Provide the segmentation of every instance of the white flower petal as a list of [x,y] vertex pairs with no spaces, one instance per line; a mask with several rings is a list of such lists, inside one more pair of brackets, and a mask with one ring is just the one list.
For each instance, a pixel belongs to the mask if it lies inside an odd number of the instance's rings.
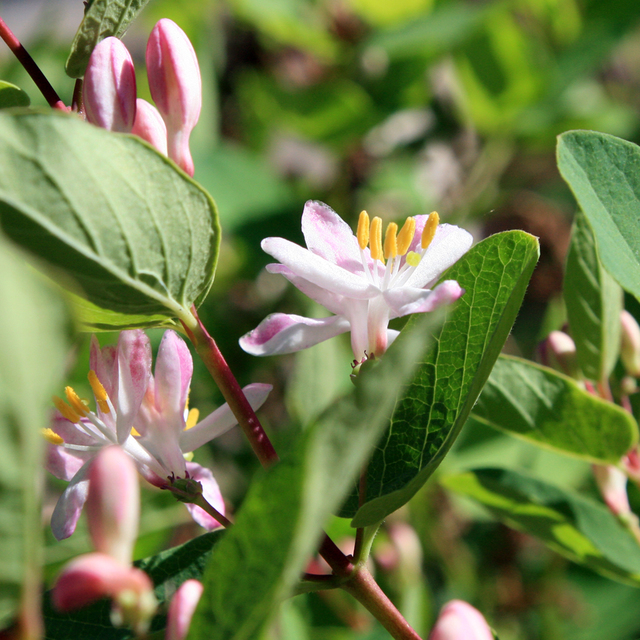
[[[225,507],[223,498],[218,484],[210,470],[195,463],[187,463],[187,469],[190,477],[195,480],[201,483],[203,491],[202,494],[209,504],[215,508],[221,515],[225,515]],[[221,526],[214,518],[199,507],[191,503],[185,503],[186,506],[195,522],[204,528],[210,530],[218,528]]]
[[410,314],[428,312],[432,311],[443,305],[453,303],[465,292],[456,281],[450,280],[442,283],[432,290],[406,287],[385,291],[384,297],[393,312],[393,317],[401,317]]
[[87,476],[93,458],[84,464],[72,479],[59,499],[54,509],[51,520],[51,526],[53,534],[57,540],[62,540],[67,538],[72,535],[75,529],[83,507],[87,499],[89,482]]

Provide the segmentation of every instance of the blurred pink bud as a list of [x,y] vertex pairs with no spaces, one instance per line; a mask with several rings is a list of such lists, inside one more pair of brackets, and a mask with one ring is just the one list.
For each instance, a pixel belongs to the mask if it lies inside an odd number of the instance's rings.
[[114,37],[108,37],[97,44],[90,57],[83,83],[83,100],[87,119],[93,124],[111,131],[130,133],[134,122],[136,107],[136,84],[134,66],[128,50],[120,40]]
[[184,582],[176,592],[172,598],[168,613],[165,640],[183,640],[187,635],[192,617],[204,589],[203,584],[193,578]]
[[602,496],[605,502],[609,508],[616,516],[624,518],[631,513],[627,492],[627,476],[619,469],[613,466],[599,465],[592,465],[594,475]]
[[464,601],[458,600],[452,600],[443,607],[434,628],[429,636],[429,640],[493,640],[494,636],[483,616],[479,611]]
[[634,317],[628,311],[624,310],[621,313],[621,358],[626,371],[630,375],[636,377],[640,377],[640,327]]
[[539,350],[540,360],[544,365],[554,369],[572,377],[578,377],[578,369],[575,344],[572,338],[567,334],[561,331],[552,331],[549,335],[546,340],[541,343]]
[[91,464],[89,472],[89,487],[86,505],[89,531],[95,550],[108,555],[124,564],[130,564],[137,535],[140,506],[138,476],[134,461],[118,446],[111,446],[102,449]]
[[202,103],[202,91],[200,71],[195,52],[187,36],[177,24],[168,19],[162,19],[155,26],[149,38],[146,51],[147,74],[152,97],[167,126],[168,144],[168,155],[187,173],[193,177],[194,169],[189,147],[189,136],[199,117]]
[[167,131],[165,123],[157,109],[148,102],[142,99],[138,98],[136,104],[136,115],[132,130],[132,133],[147,141],[161,153],[167,156]]

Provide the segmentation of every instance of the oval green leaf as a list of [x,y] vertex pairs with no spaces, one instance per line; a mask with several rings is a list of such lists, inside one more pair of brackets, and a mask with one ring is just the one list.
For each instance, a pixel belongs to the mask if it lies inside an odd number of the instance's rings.
[[554,449],[596,463],[616,465],[638,440],[638,428],[633,416],[618,406],[587,393],[572,379],[547,368],[523,359],[500,355],[472,413],[473,417],[510,434],[518,436],[536,444]]
[[[0,115],[0,223],[5,232],[17,243],[53,267],[49,274],[64,287],[73,289],[88,300],[83,319],[87,323],[113,329],[135,326],[147,326],[148,322],[132,322],[132,316],[158,316],[158,320],[189,316],[191,306],[200,302],[209,290],[213,279],[220,237],[216,207],[209,195],[170,161],[136,137],[110,133],[81,121],[75,116],[63,114],[20,113]],[[91,313],[91,305],[110,314]]]
[[0,109],[15,107],[28,107],[30,104],[30,99],[27,93],[14,84],[0,80]]
[[474,247],[443,275],[443,279],[455,279],[465,289],[465,293],[450,312],[435,342],[420,365],[417,374],[396,406],[390,426],[369,463],[366,486],[366,501],[360,508],[357,492],[350,497],[341,515],[353,518],[352,526],[361,527],[375,524],[406,503],[426,481],[441,462],[458,435],[486,381],[514,322],[539,253],[538,241],[522,231],[510,231],[487,238]]
[[560,554],[605,576],[633,586],[640,586],[640,547],[632,535],[604,505],[594,502],[567,490],[510,470],[493,468],[473,470],[462,474],[444,478],[440,481],[445,487],[471,498],[486,507],[495,518],[520,531],[535,536]]

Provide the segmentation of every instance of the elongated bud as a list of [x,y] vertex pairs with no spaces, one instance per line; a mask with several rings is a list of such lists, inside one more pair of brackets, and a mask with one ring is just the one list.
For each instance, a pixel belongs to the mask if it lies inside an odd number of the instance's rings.
[[87,120],[93,124],[111,131],[129,133],[134,123],[136,108],[136,85],[134,65],[127,49],[121,41],[114,37],[108,37],[97,44],[90,57],[83,83],[83,99]]
[[187,173],[192,176],[194,169],[189,147],[189,136],[199,117],[202,103],[202,91],[200,71],[195,52],[187,36],[177,24],[168,19],[162,19],[157,23],[152,31],[147,44],[146,59],[148,78],[152,97],[167,126],[168,146],[168,155]]
[[167,155],[167,130],[166,125],[159,112],[155,107],[145,100],[138,98],[136,102],[136,114],[134,124],[131,132],[149,143],[164,155]]
[[128,564],[132,561],[133,547],[137,537],[140,504],[138,479],[135,465],[128,455],[117,445],[102,449],[91,465],[89,473],[89,488],[86,506],[89,531],[95,550],[110,556],[124,564]]
[[634,377],[640,377],[640,327],[634,317],[628,311],[624,310],[621,313],[621,358],[626,371],[630,375]]
[[494,636],[483,616],[479,611],[464,601],[458,600],[452,600],[443,607],[434,628],[429,636],[429,640],[493,640]]
[[577,362],[576,348],[575,343],[569,335],[561,331],[552,331],[544,342],[540,343],[539,352],[540,360],[544,365],[554,369],[574,378],[578,376],[579,369]]
[[191,619],[202,594],[204,588],[201,582],[191,579],[184,582],[176,592],[172,598],[168,613],[165,640],[184,640],[189,629]]
[[627,476],[619,469],[613,466],[595,464],[592,466],[594,475],[602,496],[605,502],[609,508],[616,516],[624,518],[628,516],[631,512],[627,494]]

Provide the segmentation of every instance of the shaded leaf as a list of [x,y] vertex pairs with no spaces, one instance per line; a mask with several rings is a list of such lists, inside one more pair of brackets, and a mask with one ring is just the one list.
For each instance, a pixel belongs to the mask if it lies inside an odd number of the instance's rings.
[[618,406],[587,393],[574,380],[550,369],[522,359],[500,355],[472,413],[473,417],[513,435],[520,436],[529,441],[586,459],[592,462],[617,464],[638,440],[638,427],[632,416]]
[[[13,240],[55,268],[50,275],[64,286],[75,288],[91,303],[83,309],[85,322],[115,329],[132,325],[131,316],[145,316],[147,326],[150,315],[168,319],[190,316],[189,308],[203,299],[212,283],[220,238],[215,205],[208,194],[167,159],[136,137],[110,133],[65,114],[22,113],[0,116],[0,162],[4,168],[0,178],[0,225]],[[110,312],[91,314],[91,305]]]
[[444,458],[467,418],[511,329],[539,254],[537,239],[523,232],[512,231],[492,236],[475,246],[443,275],[443,279],[456,279],[466,292],[450,312],[434,346],[427,353],[415,377],[396,406],[389,428],[369,463],[367,478],[367,502],[358,509],[358,494],[352,495],[341,515],[354,518],[351,525],[359,527],[376,523],[406,503],[426,481]]
[[518,530],[537,537],[555,551],[608,577],[635,586],[640,586],[640,548],[632,535],[605,506],[563,489],[534,478],[509,470],[495,469],[478,469],[442,479],[442,483],[445,487],[469,497],[485,506],[493,516]]
[[580,367],[587,378],[598,381],[608,378],[617,360],[620,346],[620,315],[623,305],[623,295],[620,287],[604,268],[599,258],[595,239],[588,221],[582,212],[578,211],[575,215],[566,265],[563,294],[572,337],[575,342],[578,361]]
[[28,107],[30,104],[30,99],[27,93],[14,84],[0,80],[0,109],[15,107]]

